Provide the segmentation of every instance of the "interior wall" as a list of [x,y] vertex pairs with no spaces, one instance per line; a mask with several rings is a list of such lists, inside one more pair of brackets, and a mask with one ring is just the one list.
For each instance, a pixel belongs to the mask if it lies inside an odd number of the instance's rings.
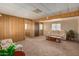
[[22,18],[17,17],[13,16],[5,15],[3,13],[1,17],[0,15],[0,39],[9,39],[10,38],[14,40],[12,41],[18,41],[26,39],[25,38],[25,34],[24,23],[24,19]]
[[[70,31],[69,30],[71,30],[71,29],[75,31],[75,33],[79,33],[78,31],[79,31],[78,28],[79,26],[78,25],[79,24],[78,21],[79,21],[79,17],[76,18],[77,17],[65,18],[65,20],[62,18],[63,20],[60,21],[54,21],[54,22],[46,22],[44,23],[44,35],[50,34],[49,35],[51,35],[51,34],[56,34],[57,32],[52,31],[52,25],[53,23],[60,23],[61,24],[61,29],[64,30],[64,32]],[[59,33],[58,34],[59,34]]]

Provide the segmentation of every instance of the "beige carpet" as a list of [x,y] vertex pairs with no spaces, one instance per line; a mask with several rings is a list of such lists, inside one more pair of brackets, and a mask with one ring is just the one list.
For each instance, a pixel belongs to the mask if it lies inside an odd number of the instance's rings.
[[32,56],[79,56],[79,43],[67,41],[63,41],[60,43],[58,43],[46,40],[47,39],[43,36],[39,36],[39,37],[30,38],[26,38],[24,41],[20,41],[16,43],[18,44],[22,44],[24,48],[23,48],[25,53],[27,54],[25,55]]

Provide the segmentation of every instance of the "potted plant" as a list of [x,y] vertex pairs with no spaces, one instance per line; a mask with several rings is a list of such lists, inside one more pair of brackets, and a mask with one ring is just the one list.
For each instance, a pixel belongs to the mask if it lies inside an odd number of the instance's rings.
[[69,30],[66,34],[66,40],[74,40],[75,36],[75,34],[73,30]]

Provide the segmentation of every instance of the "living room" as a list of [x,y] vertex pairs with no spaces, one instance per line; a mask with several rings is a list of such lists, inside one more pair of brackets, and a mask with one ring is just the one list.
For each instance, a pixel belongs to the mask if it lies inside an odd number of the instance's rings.
[[69,3],[28,3],[30,4],[24,3],[0,3],[0,55],[3,56],[78,56],[79,54],[79,45],[78,47],[79,43],[79,3],[71,3],[73,4]]

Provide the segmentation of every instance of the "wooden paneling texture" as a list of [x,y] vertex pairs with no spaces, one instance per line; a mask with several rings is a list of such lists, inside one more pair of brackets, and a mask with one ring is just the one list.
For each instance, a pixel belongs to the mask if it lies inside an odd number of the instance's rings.
[[34,35],[34,25],[35,27],[34,23],[36,22],[32,21],[25,20],[25,24],[27,24],[27,29],[25,31],[26,36],[31,37],[35,36]]
[[0,39],[6,39],[10,38],[14,40],[12,41],[17,41],[24,40],[25,36],[24,22],[24,19],[22,18],[17,17],[13,16],[6,15],[2,15],[1,17],[0,15]]

